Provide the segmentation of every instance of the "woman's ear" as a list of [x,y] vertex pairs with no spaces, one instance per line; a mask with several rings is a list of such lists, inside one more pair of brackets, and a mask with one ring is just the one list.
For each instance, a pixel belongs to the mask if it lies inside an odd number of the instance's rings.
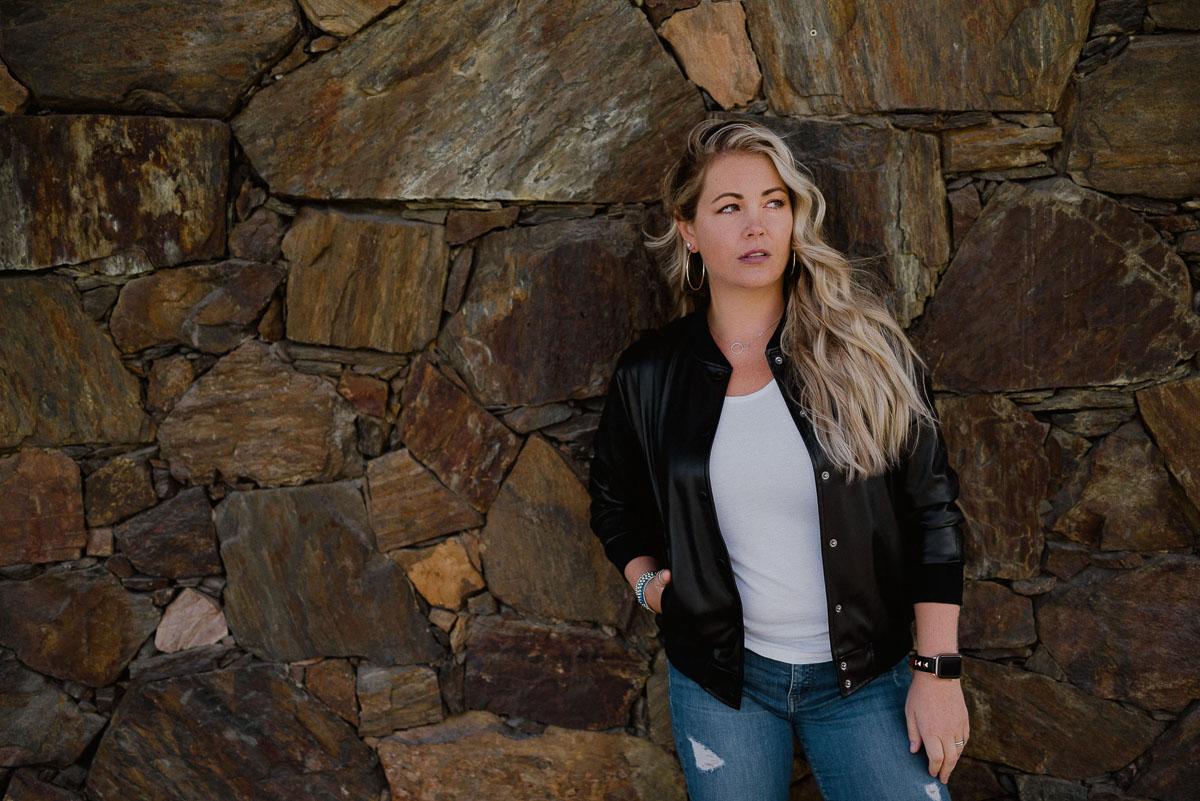
[[676,217],[675,222],[676,226],[686,241],[694,243],[695,239],[694,227],[691,221],[683,220]]

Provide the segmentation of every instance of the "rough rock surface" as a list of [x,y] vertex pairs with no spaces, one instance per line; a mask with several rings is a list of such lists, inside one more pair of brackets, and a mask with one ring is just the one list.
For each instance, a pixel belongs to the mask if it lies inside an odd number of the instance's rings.
[[49,562],[75,558],[87,541],[87,532],[85,527],[79,469],[67,455],[43,449],[26,449],[0,459],[0,565]]
[[825,238],[852,258],[861,258],[892,289],[895,314],[903,327],[919,316],[949,258],[950,248],[945,189],[941,173],[938,139],[927,134],[822,120],[793,120],[771,117],[753,118],[784,136],[798,162],[804,165],[828,202]]
[[[0,277],[0,378],[0,448],[81,443],[141,443],[153,438],[153,424],[142,410],[139,380],[122,365],[118,352],[93,321],[84,315],[75,289],[66,278],[41,276],[12,278]],[[75,402],[80,397],[95,399],[88,404]]]
[[172,678],[141,685],[124,698],[99,747],[87,781],[88,797],[100,801],[149,801],[166,797],[182,801],[209,801],[217,797],[234,801],[290,801],[300,797],[325,801],[377,801],[383,785],[375,755],[343,721],[286,678],[285,668],[274,665],[256,665]]
[[367,466],[367,499],[372,525],[380,550],[385,551],[417,543],[445,534],[481,525],[484,518],[460,497],[445,487],[433,474],[414,459],[407,449],[400,449],[370,461]]
[[346,659],[326,659],[305,668],[305,686],[308,691],[321,700],[341,718],[357,728],[359,720],[358,705],[356,694],[356,675],[354,666]]
[[701,87],[722,107],[727,109],[750,102],[758,92],[762,80],[757,61],[746,32],[746,14],[740,2],[713,2],[706,0],[693,8],[676,13],[659,28],[659,34],[668,41],[680,60],[688,78]]
[[1177,712],[1200,695],[1200,673],[1178,667],[1200,663],[1200,619],[1194,611],[1195,588],[1200,585],[1200,562],[1188,556],[1160,556],[1133,570],[1102,571],[1048,601],[1037,613],[1040,638],[1073,683],[1100,697],[1133,702],[1147,709],[1168,709]]
[[1164,725],[1110,701],[1104,701],[1066,684],[1019,669],[968,657],[964,669],[964,691],[970,715],[971,737],[964,752],[967,756],[1008,765],[1029,773],[1046,773],[1065,778],[1084,778],[1123,768],[1152,744]]
[[517,620],[479,618],[471,625],[464,687],[467,707],[527,718],[558,725],[596,730],[626,725],[632,703],[640,693],[650,671],[644,659],[635,650],[593,629],[570,626],[549,626]]
[[378,748],[394,801],[436,801],[448,798],[488,798],[492,801],[603,801],[686,801],[683,775],[673,757],[649,741],[622,733],[610,734],[549,727],[539,736],[520,738],[507,736],[498,718],[470,713],[439,725],[382,740]]
[[950,464],[957,472],[964,491],[958,502],[967,518],[964,545],[966,574],[972,578],[1027,578],[1038,574],[1044,539],[1038,510],[1050,477],[1049,464],[1042,446],[1049,427],[1001,396],[977,395],[964,397],[947,396],[936,400]]
[[602,546],[589,529],[589,494],[553,447],[539,437],[530,438],[507,478],[480,535],[482,557],[490,591],[500,599],[525,614],[569,620],[587,620],[623,627],[628,619],[632,598],[627,584],[605,556]]
[[476,244],[474,270],[464,302],[444,328],[437,341],[482,404],[535,405],[571,398],[593,397],[601,393],[621,351],[631,342],[634,331],[656,327],[667,319],[668,298],[659,270],[651,265],[642,246],[639,225],[632,221],[595,219],[562,221],[492,233]]
[[[1200,320],[1189,307],[1191,293],[1186,268],[1153,227],[1118,202],[1059,177],[1029,184],[1005,183],[997,190],[959,249],[919,327],[918,340],[932,368],[935,386],[962,392],[977,392],[1126,383],[1160,375],[1200,348]],[[996,260],[997,251],[1010,257]]]
[[224,601],[228,623],[240,645],[265,660],[290,661],[322,656],[364,656],[381,665],[428,662],[441,654],[400,567],[376,551],[360,491],[350,482],[301,487],[233,493],[216,508],[216,526],[228,580]]
[[[233,121],[237,138],[274,193],[304,197],[401,199],[444,198],[635,201],[652,198],[668,153],[676,152],[690,124],[704,116],[699,93],[681,76],[638,11],[629,4],[590,0],[565,5],[545,0],[505,7],[486,0],[430,0],[406,3],[339,48],[257,93]],[[426,114],[429,102],[464,113]],[[563,135],[567,131],[588,131],[586,136]]]
[[973,650],[992,649],[1013,649],[1034,644],[1038,640],[1034,625],[1033,606],[1029,598],[1016,594],[997,582],[987,581],[968,581],[965,585],[959,628],[959,647]]
[[1104,550],[1165,551],[1190,545],[1196,537],[1182,505],[1188,503],[1172,484],[1161,456],[1138,422],[1128,422],[1108,436],[1092,453],[1088,460],[1089,478],[1076,504],[1054,523],[1054,530],[1077,542]]
[[747,0],[746,4],[750,35],[763,69],[765,94],[777,113],[792,116],[909,109],[1053,110],[1067,82],[1086,35],[1093,0],[1057,0],[1036,4],[1005,2],[982,6],[969,0],[916,5],[879,2],[828,3],[815,0]]
[[1133,38],[1127,48],[1108,63],[1079,78],[1075,115],[1067,167],[1081,182],[1107,192],[1183,199],[1200,193],[1200,154],[1194,144],[1200,139],[1200,86],[1192,67],[1200,58],[1200,39],[1191,34],[1168,34]]
[[296,372],[272,356],[267,345],[251,340],[221,359],[179,399],[158,431],[162,457],[169,460],[172,475],[183,483],[198,484],[214,482],[218,474],[228,479],[245,477],[264,485],[297,485],[309,480],[325,480],[361,473],[361,457],[355,447],[354,409],[321,377]]
[[518,438],[429,362],[421,359],[412,366],[411,374],[402,394],[401,414],[397,422],[398,433],[410,452],[425,465],[448,487],[479,511],[486,511],[499,491],[501,480],[521,447]]
[[11,76],[4,63],[0,60],[0,113],[11,114],[21,112],[27,104],[29,95],[28,90]]
[[952,173],[968,171],[999,170],[1046,163],[1048,156],[1047,152],[1062,140],[1062,130],[1056,127],[1026,127],[1015,123],[947,130],[942,136],[944,148],[943,163],[946,171]]
[[295,219],[283,242],[283,251],[290,264],[287,299],[287,335],[291,340],[349,348],[365,348],[400,353],[421,350],[437,333],[449,259],[443,227],[378,215],[357,215],[335,211],[318,211],[306,206]]
[[398,667],[384,667],[362,663],[358,668],[357,685],[357,697],[361,708],[359,730],[360,736],[377,736],[391,733],[396,730],[440,722],[444,718],[437,674],[426,666]]
[[1200,785],[1200,706],[1196,706],[1183,714],[1168,728],[1150,751],[1150,766],[1134,783],[1130,791],[1138,795],[1172,801],[1186,801]]
[[158,500],[152,483],[150,467],[144,457],[118,456],[86,477],[84,488],[85,512],[89,526],[93,527],[110,525],[154,505]]
[[230,259],[221,263],[160,271],[133,279],[123,286],[110,320],[110,329],[117,345],[125,352],[134,352],[157,344],[180,343],[208,353],[224,354],[256,334],[256,322],[278,286],[288,273],[284,266]]
[[1167,465],[1196,508],[1200,510],[1200,377],[1189,380],[1151,387],[1137,393],[1137,403],[1143,418],[1166,459]]
[[[225,200],[230,132],[224,123],[214,120],[129,116],[0,116],[0,159],[7,167],[0,174],[0,195],[7,199],[0,207],[0,269],[35,269],[118,256],[129,257],[104,263],[116,272],[138,271],[222,255],[225,236]],[[95,206],[81,208],[78,198],[94,198]]]
[[170,653],[217,643],[228,634],[225,618],[218,604],[208,596],[190,588],[185,588],[175,600],[166,608],[155,635],[155,647],[161,652]]
[[148,575],[172,578],[183,578],[216,575],[222,571],[212,519],[212,510],[205,491],[201,486],[183,489],[175,496],[115,527],[113,535],[121,551],[139,571]]
[[398,0],[300,0],[300,4],[309,20],[323,31],[339,37],[351,36],[381,13],[391,7],[398,4]]
[[462,606],[466,596],[485,588],[483,578],[474,567],[460,538],[451,538],[429,548],[396,551],[391,554],[392,558],[404,567],[406,573],[418,592],[433,606],[456,610]]
[[[6,61],[24,79],[41,106],[54,109],[107,108],[142,114],[155,111],[215,118],[226,117],[265,68],[287,52],[302,31],[294,5],[286,0],[218,0],[180,5],[161,0],[1,0],[0,5],[0,33]],[[46,57],[46,42],[54,42],[54,57]]]
[[149,595],[126,592],[117,578],[100,565],[80,570],[53,569],[37,577],[23,581],[0,581],[0,645],[13,649],[23,663],[42,673],[94,687],[100,687],[114,683],[159,623],[160,616]]
[[49,764],[62,767],[75,762],[108,720],[101,715],[81,711],[67,694],[39,674],[24,667],[17,660],[0,658],[0,767]]

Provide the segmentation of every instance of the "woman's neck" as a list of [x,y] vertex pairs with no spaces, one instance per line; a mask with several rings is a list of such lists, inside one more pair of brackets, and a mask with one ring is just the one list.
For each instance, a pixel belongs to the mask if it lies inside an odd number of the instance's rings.
[[753,337],[780,319],[784,311],[785,305],[782,293],[777,286],[763,291],[752,292],[722,293],[712,296],[708,307],[707,316],[710,329],[717,338],[724,340],[726,344],[730,341]]

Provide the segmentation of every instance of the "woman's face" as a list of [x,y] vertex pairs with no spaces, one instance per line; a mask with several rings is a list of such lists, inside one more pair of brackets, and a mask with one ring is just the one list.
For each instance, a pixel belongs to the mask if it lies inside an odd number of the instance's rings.
[[[718,156],[709,166],[698,202],[694,221],[676,221],[683,236],[704,259],[711,292],[718,293],[732,289],[759,289],[780,286],[791,256],[793,212],[787,189],[773,163],[766,155],[737,153]],[[693,269],[692,281],[699,280]]]

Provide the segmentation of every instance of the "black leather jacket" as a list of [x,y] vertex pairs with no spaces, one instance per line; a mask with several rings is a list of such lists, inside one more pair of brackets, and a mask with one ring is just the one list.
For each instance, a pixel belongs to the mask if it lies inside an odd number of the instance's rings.
[[[740,708],[743,672],[744,634],[741,604],[711,497],[709,455],[732,368],[709,334],[704,308],[640,339],[620,357],[597,433],[590,479],[592,529],[602,542],[608,557],[621,571],[635,557],[649,555],[673,571],[657,620],[671,664],[729,706]],[[808,419],[785,390],[784,397],[812,458],[816,480],[831,651],[839,669],[840,694],[849,696],[910,651],[914,602],[962,603],[961,513],[957,505],[958,479],[946,459],[944,443],[937,426],[919,425],[901,462],[888,473],[848,483],[821,452]],[[766,348],[767,361],[782,388],[788,365],[776,330]]]

